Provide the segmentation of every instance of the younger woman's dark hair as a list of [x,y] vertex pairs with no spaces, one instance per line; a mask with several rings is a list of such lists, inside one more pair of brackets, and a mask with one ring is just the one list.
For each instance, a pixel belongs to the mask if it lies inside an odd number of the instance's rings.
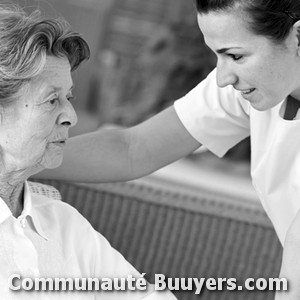
[[280,43],[284,41],[293,25],[296,21],[300,20],[300,0],[196,0],[197,11],[201,14],[205,14],[211,12],[217,12],[229,10],[234,8],[238,8],[245,12],[248,17],[249,15],[249,25],[253,33],[267,37],[276,43]]

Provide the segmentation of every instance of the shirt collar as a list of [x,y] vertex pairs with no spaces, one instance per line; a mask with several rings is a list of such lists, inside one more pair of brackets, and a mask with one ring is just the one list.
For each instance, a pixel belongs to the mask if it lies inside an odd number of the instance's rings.
[[44,238],[44,239],[48,240],[48,238],[41,224],[40,219],[34,208],[34,206],[32,204],[32,193],[30,189],[30,187],[27,181],[26,180],[24,187],[24,198],[23,209],[22,213],[20,217],[23,218],[27,218],[25,217],[30,216],[34,226],[38,234]]
[[[24,219],[29,215],[30,215],[32,204],[30,193],[28,193],[28,187],[25,181],[24,190],[23,209],[22,213],[21,214],[18,218],[19,219]],[[0,224],[5,221],[8,217],[12,216],[12,213],[3,199],[0,196]]]
[[4,222],[8,217],[12,216],[12,214],[10,210],[4,200],[0,197],[0,224]]
[[[30,189],[29,185],[27,181],[25,181],[24,188],[23,210],[21,214],[18,218],[19,220],[26,219],[28,215],[31,219],[35,229],[37,233],[45,239],[48,240],[48,238],[41,224],[40,219],[33,206],[32,205],[32,193]],[[11,216],[12,216],[12,213],[3,199],[0,196],[0,224],[4,222],[5,220]]]

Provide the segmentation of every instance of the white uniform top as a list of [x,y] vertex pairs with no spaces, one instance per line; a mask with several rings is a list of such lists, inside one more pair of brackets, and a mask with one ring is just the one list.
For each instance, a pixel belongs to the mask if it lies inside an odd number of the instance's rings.
[[231,85],[220,89],[216,83],[216,70],[209,74],[207,78],[185,96],[174,103],[175,109],[181,121],[193,137],[218,156],[223,156],[229,149],[247,136],[251,135],[251,174],[254,187],[264,207],[274,226],[280,241],[283,245],[287,231],[300,207],[300,120],[287,120],[283,119],[286,104],[285,100],[270,110],[264,111],[256,111]]

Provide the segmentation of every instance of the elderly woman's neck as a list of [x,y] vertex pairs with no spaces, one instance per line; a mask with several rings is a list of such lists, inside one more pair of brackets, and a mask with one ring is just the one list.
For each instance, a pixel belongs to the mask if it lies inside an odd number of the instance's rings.
[[17,217],[22,213],[23,207],[23,196],[24,182],[22,182],[12,185],[6,182],[0,182],[0,196],[7,205],[11,212],[12,212],[13,216]]

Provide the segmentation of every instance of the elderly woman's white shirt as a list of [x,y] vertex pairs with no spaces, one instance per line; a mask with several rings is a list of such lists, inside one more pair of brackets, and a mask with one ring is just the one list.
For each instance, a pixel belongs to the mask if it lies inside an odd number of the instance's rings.
[[274,226],[281,243],[283,244],[289,227],[300,207],[300,120],[291,121],[283,119],[285,104],[284,100],[278,105],[268,111],[256,111],[231,85],[224,88],[218,88],[216,82],[216,70],[212,70],[208,77],[184,97],[175,102],[175,109],[182,123],[194,138],[218,156],[222,156],[232,147],[247,136],[251,135],[251,172],[253,184],[264,207]]
[[140,274],[125,260],[123,256],[111,247],[107,240],[92,228],[88,221],[69,205],[60,201],[54,200],[42,195],[31,193],[28,183],[25,183],[24,202],[24,208],[22,214],[17,218],[13,217],[5,202],[0,197],[0,298],[5,300],[16,299],[85,299],[89,300],[96,299],[143,299],[148,300],[157,299],[177,299],[170,293],[162,293],[156,292],[149,288],[147,293],[134,292],[130,294],[121,292],[72,292],[68,294],[64,292],[11,292],[8,287],[8,277],[13,274],[19,274],[24,277],[66,278],[84,277],[111,278],[126,278],[130,274],[139,279]]

